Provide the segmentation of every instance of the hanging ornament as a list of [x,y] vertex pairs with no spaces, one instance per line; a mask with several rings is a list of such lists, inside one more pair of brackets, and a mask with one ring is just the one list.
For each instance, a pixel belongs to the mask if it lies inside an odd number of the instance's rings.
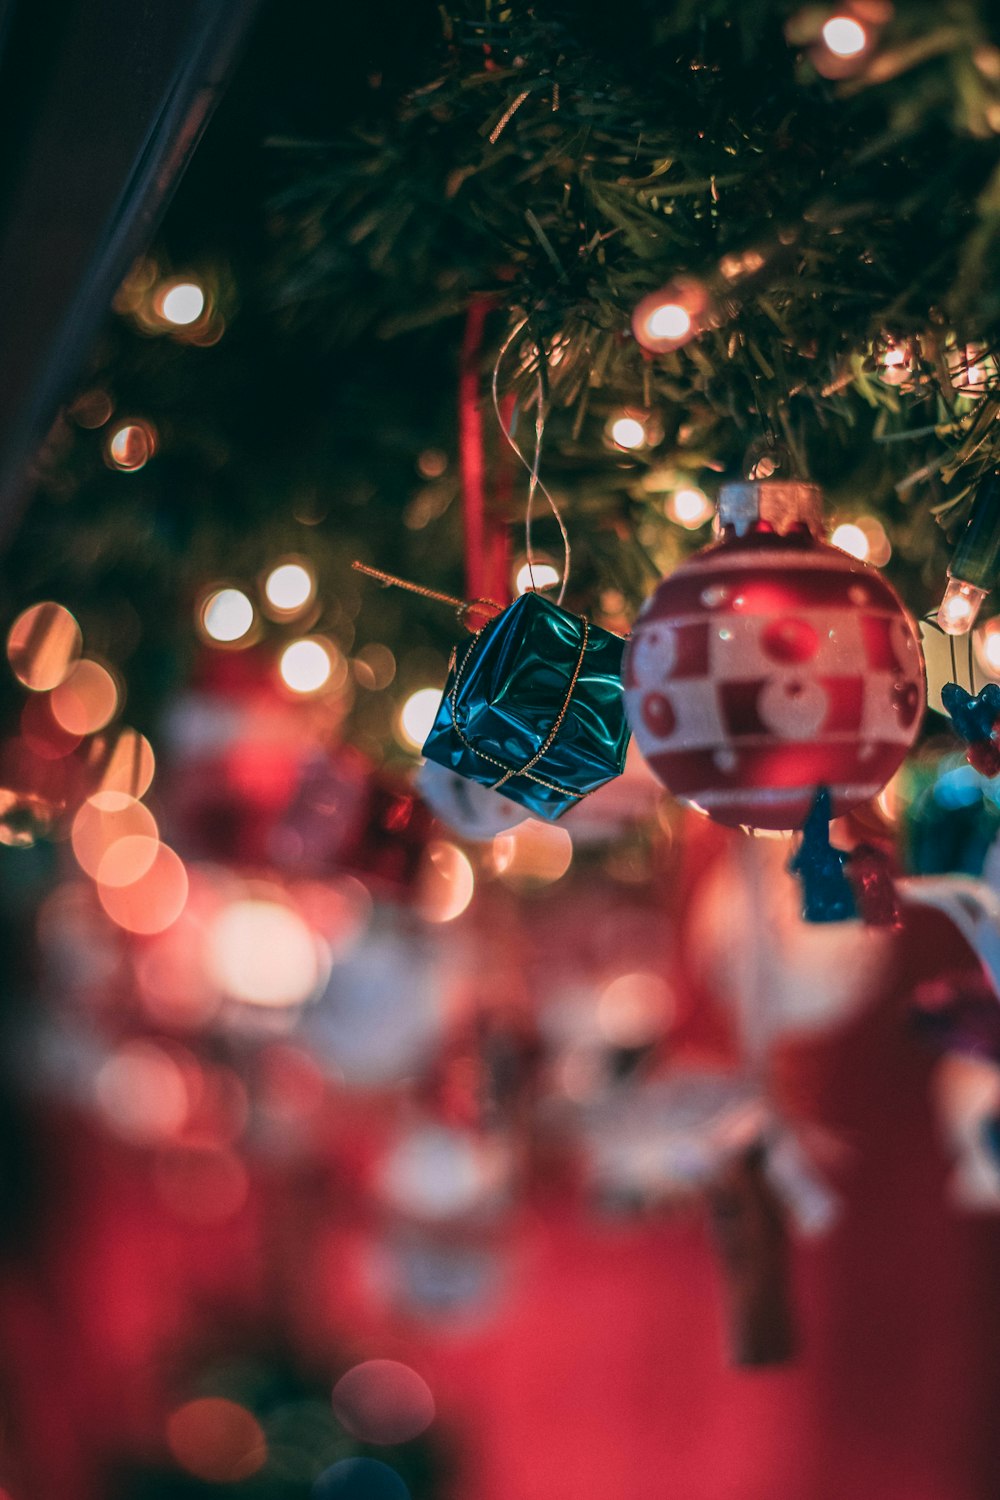
[[625,707],[641,751],[669,790],[725,824],[777,829],[801,827],[820,785],[829,786],[833,817],[877,794],[901,763],[917,735],[925,699],[923,665],[914,625],[892,588],[873,567],[820,541],[821,491],[809,483],[756,480],[723,486],[718,500],[721,539],[696,554],[660,583],[638,620],[625,654]]
[[986,777],[995,777],[1000,771],[1000,741],[997,736],[1000,725],[1000,683],[987,683],[975,697],[955,682],[944,685],[941,695],[943,706],[950,717],[954,728],[967,745],[966,756],[969,764]]
[[983,601],[996,582],[1000,568],[1000,471],[987,476],[975,494],[969,519],[958,540],[948,571],[948,584],[937,614],[937,622],[946,633],[954,635],[967,634],[975,623]]
[[629,736],[621,693],[623,639],[570,613],[539,594],[528,591],[482,628],[454,661],[433,728],[422,749],[425,757],[505,795],[543,818],[554,820],[594,789],[622,773]]
[[857,913],[852,887],[844,871],[850,857],[848,853],[832,846],[829,839],[830,793],[824,786],[817,791],[813,805],[803,826],[803,838],[800,846],[789,862],[788,870],[800,878],[803,898],[802,914],[806,922],[836,922],[855,917]]
[[469,779],[456,771],[428,760],[419,770],[416,781],[416,788],[436,817],[462,838],[476,842],[487,842],[521,822],[528,816],[528,811],[500,793]]

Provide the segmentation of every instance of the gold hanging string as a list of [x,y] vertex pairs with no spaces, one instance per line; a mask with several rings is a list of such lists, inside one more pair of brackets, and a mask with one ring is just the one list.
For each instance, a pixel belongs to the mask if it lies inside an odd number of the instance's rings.
[[536,493],[540,492],[546,500],[559,528],[563,544],[564,562],[557,604],[563,606],[571,565],[571,547],[567,529],[553,497],[540,479],[540,469],[546,412],[541,361],[544,357],[544,351],[536,346],[536,356],[539,362],[536,403],[534,454],[530,462],[506,425],[501,411],[499,395],[499,379],[502,363],[514,342],[529,324],[527,315],[511,331],[501,347],[494,366],[491,385],[493,406],[497,421],[507,443],[529,475],[529,485],[526,505],[525,522],[526,553],[531,584],[535,589],[532,532],[533,503]]
[[499,613],[503,611],[504,606],[491,599],[479,599],[469,602],[371,567],[355,560],[352,564],[352,569],[378,581],[386,587],[398,587],[421,596],[454,607],[461,620],[469,613],[477,611],[481,607],[491,608]]

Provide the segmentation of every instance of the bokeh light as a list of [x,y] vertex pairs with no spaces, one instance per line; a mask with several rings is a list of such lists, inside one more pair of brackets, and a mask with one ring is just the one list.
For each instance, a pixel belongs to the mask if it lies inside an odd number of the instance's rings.
[[868,43],[868,37],[864,27],[853,17],[842,15],[836,15],[829,18],[820,29],[824,43],[836,57],[847,59],[857,57],[864,51]]
[[426,921],[442,924],[454,920],[467,909],[474,893],[475,882],[472,866],[465,854],[453,843],[438,840],[429,844],[420,879],[416,906]]
[[390,1445],[410,1441],[424,1431],[435,1419],[435,1404],[430,1388],[420,1375],[408,1366],[395,1360],[373,1359],[356,1365],[337,1381],[332,1396],[334,1414],[347,1432],[360,1441],[380,1445]]
[[188,879],[185,867],[178,855],[166,845],[158,843],[151,864],[141,876],[125,886],[98,884],[98,896],[104,911],[115,924],[132,934],[147,935],[163,932],[178,918],[183,910],[188,895]]
[[131,885],[148,873],[156,860],[159,848],[159,838],[144,835],[127,835],[115,840],[106,851],[99,864],[96,879],[100,886],[120,888]]
[[275,614],[286,617],[299,613],[311,603],[316,591],[316,580],[313,571],[302,559],[290,559],[273,567],[268,573],[264,582],[265,599]]
[[714,513],[714,506],[702,489],[692,485],[685,485],[677,488],[668,498],[665,509],[669,518],[686,529],[694,530],[705,524]]
[[631,319],[633,335],[640,346],[652,353],[669,353],[687,343],[705,328],[712,315],[711,300],[705,286],[694,278],[682,277],[642,298],[635,308]]
[[417,750],[421,749],[433,726],[442,698],[441,688],[422,688],[411,694],[403,704],[399,719],[399,728],[401,739],[406,746]]
[[36,692],[50,691],[63,682],[75,666],[82,649],[82,635],[78,623],[70,612],[57,603],[47,601],[30,606],[19,615],[12,625],[7,637],[7,655],[12,671],[24,686]]
[[123,792],[104,790],[93,795],[84,802],[74,817],[71,829],[72,848],[80,868],[96,880],[103,859],[117,841],[127,838],[142,838],[156,842],[158,835],[156,822],[150,810],[134,798]]
[[830,537],[830,541],[832,545],[863,561],[868,559],[869,553],[869,542],[864,530],[857,524],[847,522],[837,526]]
[[340,1460],[322,1473],[316,1481],[312,1493],[312,1500],[410,1500],[410,1491],[397,1472],[381,1461],[365,1457]]
[[248,596],[239,589],[228,587],[212,592],[202,603],[199,614],[200,622],[203,632],[211,641],[221,644],[231,644],[244,639],[252,629],[254,622],[253,606]]
[[68,732],[53,717],[50,699],[47,695],[33,694],[24,705],[20,717],[21,735],[24,742],[36,756],[48,761],[58,760],[72,753],[81,744],[82,736]]
[[653,308],[646,318],[645,326],[649,337],[658,341],[665,340],[674,342],[683,340],[690,332],[692,324],[691,315],[679,303],[665,302]]
[[53,718],[68,733],[84,736],[96,733],[110,722],[121,706],[119,688],[110,672],[98,662],[88,658],[81,658],[66,678],[53,690],[49,701]]
[[139,798],[150,788],[155,772],[155,756],[149,741],[135,729],[126,727],[119,734],[100,774],[100,786],[102,791],[125,793],[133,798]]
[[549,563],[536,561],[532,564],[526,561],[517,571],[515,579],[515,587],[517,595],[522,595],[530,590],[541,591],[557,585],[561,582],[561,575],[558,569]]
[[160,1155],[154,1166],[154,1183],[160,1199],[175,1217],[190,1223],[212,1225],[223,1223],[237,1215],[245,1206],[249,1193],[249,1174],[239,1156],[232,1149],[196,1148],[174,1148]]
[[573,855],[572,837],[564,828],[530,818],[517,826],[496,836],[492,845],[493,866],[498,875],[507,883],[526,886],[548,884],[560,879],[569,869]]
[[286,646],[280,657],[279,668],[281,678],[287,688],[298,695],[309,695],[319,692],[329,684],[333,670],[333,661],[330,648],[326,642],[314,637],[297,640]]
[[154,299],[155,310],[163,320],[176,326],[184,327],[196,323],[205,310],[206,300],[203,288],[195,282],[188,280],[175,280],[164,284],[158,290]]
[[624,413],[612,419],[608,425],[608,436],[614,445],[624,450],[636,450],[646,445],[647,437],[645,424],[635,416]]
[[604,1038],[614,1046],[628,1048],[646,1045],[664,1032],[672,1020],[673,1011],[671,991],[665,981],[658,975],[646,972],[630,972],[619,976],[606,985],[600,994],[598,1004],[598,1026]]
[[976,633],[975,642],[976,655],[984,669],[991,674],[1000,674],[1000,618],[995,617],[983,625],[981,629]]
[[188,1402],[173,1412],[167,1420],[167,1440],[171,1453],[180,1467],[200,1480],[214,1484],[239,1482],[258,1472],[266,1462],[267,1446],[263,1430],[251,1412],[234,1402],[220,1397],[207,1397]]
[[182,1069],[166,1049],[150,1041],[136,1040],[123,1043],[99,1069],[94,1083],[98,1106],[106,1125],[122,1138],[137,1143],[149,1143],[171,1139],[181,1130],[188,1112],[188,1093]]
[[114,409],[112,401],[107,391],[96,388],[81,393],[74,399],[68,410],[68,414],[80,427],[92,430],[98,428],[110,419]]
[[383,1164],[380,1177],[382,1195],[399,1211],[428,1222],[443,1222],[498,1208],[508,1198],[510,1163],[508,1152],[500,1142],[457,1128],[435,1124],[423,1124],[407,1131],[393,1146]]
[[156,433],[150,423],[142,420],[135,420],[118,425],[109,435],[105,449],[105,457],[109,466],[124,472],[133,472],[142,469],[154,454],[156,447]]
[[355,670],[361,685],[376,691],[380,691],[389,686],[396,675],[397,665],[395,655],[387,646],[377,643],[370,643],[359,650],[355,660]]
[[324,957],[320,945],[303,918],[292,907],[270,900],[251,898],[232,902],[213,919],[208,930],[208,950],[210,969],[217,983],[229,997],[256,1006],[278,1008],[301,1005],[315,993],[325,978]]

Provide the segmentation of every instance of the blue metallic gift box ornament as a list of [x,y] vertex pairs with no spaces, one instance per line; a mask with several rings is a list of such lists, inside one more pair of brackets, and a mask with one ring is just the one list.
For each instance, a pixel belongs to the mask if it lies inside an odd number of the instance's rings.
[[630,733],[624,716],[621,669],[625,640],[572,614],[535,592],[527,592],[482,628],[466,647],[456,653],[435,722],[422,751],[425,757],[502,793],[544,819],[555,820],[588,793],[622,773]]

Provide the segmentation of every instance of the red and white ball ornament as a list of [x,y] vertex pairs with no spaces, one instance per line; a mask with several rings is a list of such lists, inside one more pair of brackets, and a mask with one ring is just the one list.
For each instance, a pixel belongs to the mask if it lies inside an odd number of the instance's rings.
[[719,502],[720,539],[693,556],[661,583],[642,610],[624,656],[625,709],[639,748],[667,789],[724,824],[786,830],[801,826],[819,785],[829,786],[834,817],[877,794],[900,765],[918,732],[925,703],[924,669],[915,626],[895,592],[874,568],[819,540],[823,499],[817,486],[781,481],[751,481],[722,487]]

